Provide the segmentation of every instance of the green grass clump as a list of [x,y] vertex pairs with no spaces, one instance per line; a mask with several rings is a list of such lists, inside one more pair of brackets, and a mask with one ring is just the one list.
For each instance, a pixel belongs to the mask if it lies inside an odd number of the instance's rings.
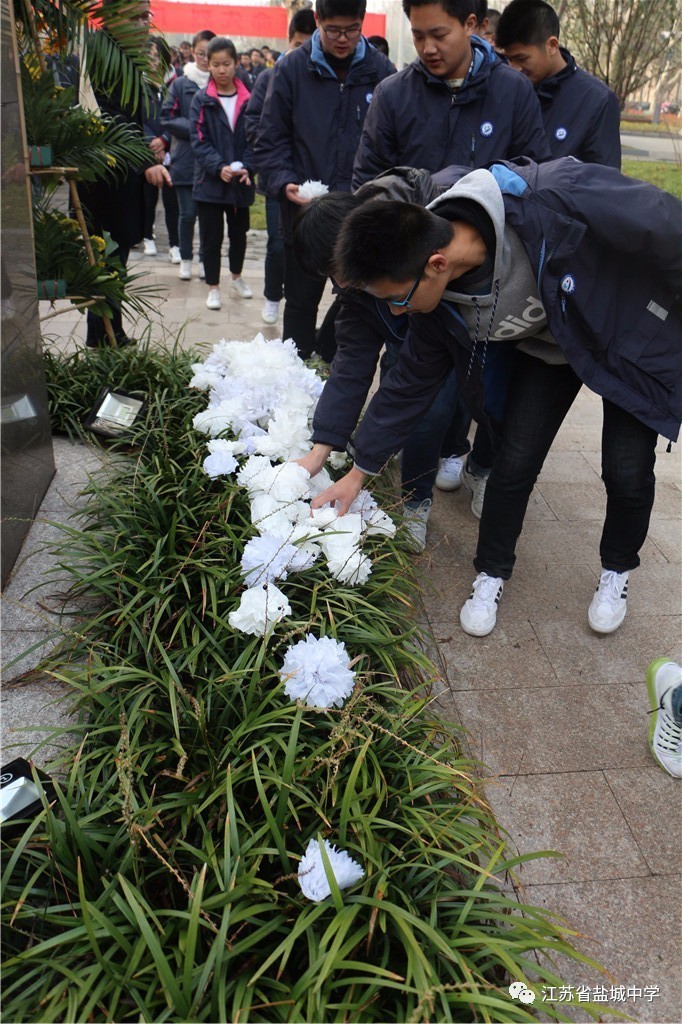
[[[293,614],[266,638],[235,633],[227,623],[240,598],[239,558],[252,531],[246,499],[232,480],[210,481],[201,468],[204,444],[190,423],[206,399],[187,390],[191,355],[139,351],[139,371],[155,389],[146,421],[126,443],[116,443],[101,475],[89,485],[89,527],[68,532],[60,566],[73,578],[72,609],[80,615],[62,652],[47,668],[71,687],[80,715],[72,749],[52,770],[61,769],[56,812],[46,811],[15,844],[6,844],[3,882],[4,1010],[6,1019],[28,1021],[233,1021],[237,1022],[532,1021],[537,1011],[509,998],[509,979],[525,979],[535,987],[562,984],[550,964],[556,954],[584,960],[569,944],[570,932],[545,910],[519,906],[499,885],[519,861],[509,857],[468,760],[461,756],[457,729],[429,710],[428,685],[435,675],[417,625],[418,598],[407,558],[389,542],[374,543],[372,575],[360,589],[341,586],[318,566],[285,581]],[[286,648],[310,631],[343,640],[357,672],[355,691],[342,709],[318,711],[289,702],[278,674]],[[365,869],[363,881],[316,904],[304,898],[295,875],[309,838],[325,838],[347,850]],[[117,361],[131,374],[128,352],[103,352],[47,361],[53,414],[65,429],[74,414],[74,395],[88,398]],[[564,1021],[563,1006],[537,1001],[545,1017]],[[580,1004],[596,1017],[600,1009]]]
[[682,169],[679,164],[625,159],[622,162],[622,172],[631,177],[648,182],[682,199]]

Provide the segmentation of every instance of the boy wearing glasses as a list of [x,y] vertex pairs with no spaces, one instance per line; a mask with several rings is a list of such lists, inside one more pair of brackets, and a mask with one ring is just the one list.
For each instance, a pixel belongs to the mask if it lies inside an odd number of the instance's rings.
[[[682,308],[682,205],[674,196],[601,165],[584,164],[570,157],[539,165],[523,159],[472,171],[426,208],[408,203],[370,201],[351,213],[342,225],[334,262],[345,285],[362,289],[400,314],[409,300],[412,328],[397,365],[384,379],[355,435],[355,467],[313,501],[313,507],[336,501],[340,515],[346,512],[368,473],[377,472],[403,442],[455,364],[478,413],[494,422],[498,439],[481,518],[472,593],[459,612],[465,633],[483,637],[493,630],[505,582],[510,580],[529,498],[551,444],[583,383],[603,399],[602,474],[608,500],[600,545],[601,575],[586,616],[592,630],[603,635],[617,631],[626,616],[629,572],[638,567],[654,500],[657,434],[676,441],[682,410]],[[505,352],[511,356],[511,374],[499,373]]]
[[284,247],[284,292],[283,337],[293,337],[302,358],[308,358],[314,350],[317,309],[325,287],[325,279],[309,277],[296,262],[292,249],[292,229],[296,213],[309,201],[299,195],[299,186],[308,180],[320,181],[332,190],[350,191],[353,162],[367,111],[376,86],[395,71],[389,60],[361,35],[367,0],[316,0],[317,29],[310,40],[275,66],[262,111],[255,146],[255,158],[266,194],[279,199]]

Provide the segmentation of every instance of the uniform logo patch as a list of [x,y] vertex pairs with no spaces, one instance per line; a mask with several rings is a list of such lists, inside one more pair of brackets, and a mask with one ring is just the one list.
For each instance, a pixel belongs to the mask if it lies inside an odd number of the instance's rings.
[[555,132],[555,138],[560,141],[565,140],[568,134],[567,129],[563,127],[558,127]]
[[562,291],[566,294],[571,294],[575,291],[576,285],[574,278],[569,274],[564,277],[561,282],[560,287]]
[[480,126],[480,134],[485,137],[489,137],[493,135],[494,127],[492,123],[488,121],[484,121]]
[[370,104],[372,100],[373,96],[373,92],[368,92],[365,97],[367,104]]

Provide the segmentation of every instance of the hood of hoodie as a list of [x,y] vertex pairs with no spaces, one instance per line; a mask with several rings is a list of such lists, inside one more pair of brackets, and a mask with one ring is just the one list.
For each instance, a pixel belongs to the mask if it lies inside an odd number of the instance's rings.
[[[430,203],[427,207],[431,212],[449,219],[456,219],[456,213],[452,218],[448,217],[448,208],[454,206],[456,200],[465,200],[478,204],[489,218],[493,228],[495,241],[495,250],[489,289],[485,294],[475,294],[476,302],[481,306],[489,305],[493,300],[495,282],[506,278],[511,271],[515,247],[512,233],[506,229],[504,204],[500,188],[490,171],[483,169],[476,169],[463,177]],[[471,293],[460,292],[450,286],[442,295],[444,300],[473,304],[474,298]]]
[[[473,354],[479,342],[483,342],[483,364],[488,341],[512,341],[525,351],[547,362],[560,363],[565,361],[547,325],[547,315],[539,294],[535,273],[520,238],[514,229],[506,224],[504,201],[499,185],[491,172],[483,168],[469,173],[431,202],[427,209],[450,220],[458,220],[457,201],[466,200],[469,207],[475,203],[488,218],[486,226],[488,254],[493,256],[486,276],[466,275],[461,280],[469,279],[470,291],[457,291],[457,280],[451,281],[441,297],[444,301],[456,304],[473,340]],[[472,221],[468,212],[459,219]],[[491,255],[491,239],[494,239],[495,252]],[[477,211],[478,223],[482,219]]]
[[204,72],[199,69],[195,62],[188,62],[183,68],[183,76],[187,78],[200,88],[205,88],[208,84],[210,77],[210,73],[208,70]]

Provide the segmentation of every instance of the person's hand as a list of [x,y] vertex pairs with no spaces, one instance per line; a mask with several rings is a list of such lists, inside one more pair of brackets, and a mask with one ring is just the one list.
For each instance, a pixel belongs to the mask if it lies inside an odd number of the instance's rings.
[[150,184],[160,188],[165,184],[172,186],[172,180],[169,171],[161,164],[156,164],[146,168],[144,172],[145,180]]
[[339,516],[345,515],[362,488],[366,474],[354,466],[345,476],[311,500],[311,508],[316,509],[328,504],[334,506]]
[[251,182],[248,169],[244,167],[237,171],[233,172],[235,177],[243,184],[250,186]]
[[162,163],[166,154],[166,146],[163,139],[159,135],[157,138],[153,138],[150,144],[150,149],[154,155],[155,159]]
[[229,165],[224,165],[220,171],[220,179],[228,184],[236,174]]
[[308,471],[311,477],[316,476],[324,466],[328,457],[332,450],[332,446],[317,443],[313,445],[312,450],[307,454],[294,462]]
[[297,205],[307,205],[310,201],[310,199],[299,197],[299,184],[288,184],[285,188],[285,195],[288,200]]

